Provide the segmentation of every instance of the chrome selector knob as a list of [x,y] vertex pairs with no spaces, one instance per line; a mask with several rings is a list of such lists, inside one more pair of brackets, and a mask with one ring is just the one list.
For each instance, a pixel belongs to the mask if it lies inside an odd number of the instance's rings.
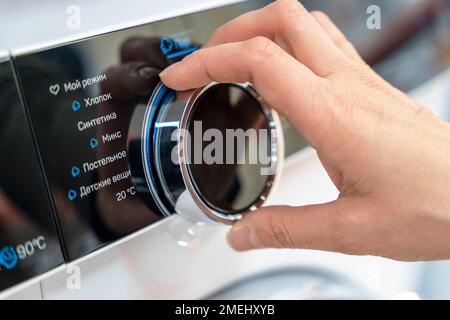
[[245,212],[253,211],[262,206],[268,199],[279,176],[283,156],[283,143],[281,127],[277,114],[261,98],[250,84],[226,84],[212,83],[203,88],[186,92],[176,92],[159,83],[154,91],[147,105],[138,106],[133,116],[131,128],[136,128],[128,135],[132,137],[129,143],[130,163],[134,183],[147,204],[166,216],[179,212],[198,220],[206,216],[216,221],[231,223],[240,219]]

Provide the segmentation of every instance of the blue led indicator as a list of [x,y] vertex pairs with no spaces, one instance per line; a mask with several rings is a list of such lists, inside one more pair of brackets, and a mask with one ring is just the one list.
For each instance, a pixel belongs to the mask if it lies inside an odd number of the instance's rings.
[[171,59],[184,56],[193,52],[199,49],[199,46],[193,46],[192,44],[191,37],[192,31],[184,31],[173,35],[161,37],[160,42],[160,49],[162,53],[167,59]]
[[0,250],[0,266],[8,270],[10,270],[14,268],[17,264],[18,260],[17,254],[15,250],[12,246],[5,246],[4,248]]
[[80,170],[77,166],[73,166],[71,170],[71,174],[74,178],[78,176],[79,175],[81,171]]
[[75,100],[75,101],[72,102],[72,110],[75,112],[79,110],[81,106],[80,102],[79,102]]
[[68,193],[68,197],[70,201],[74,201],[75,200],[77,196],[77,192],[73,189],[69,189]]
[[89,143],[89,144],[92,149],[94,149],[98,146],[99,142],[96,138],[91,138],[91,139]]

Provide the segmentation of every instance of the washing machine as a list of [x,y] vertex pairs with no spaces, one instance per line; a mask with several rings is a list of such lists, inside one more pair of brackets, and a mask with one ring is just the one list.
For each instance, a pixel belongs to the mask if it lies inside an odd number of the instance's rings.
[[[258,105],[254,111],[235,111],[233,121],[247,113],[252,124],[258,116],[271,131],[272,145],[276,139],[275,170],[258,185],[258,201],[240,203],[238,207],[223,208],[219,199],[192,199],[192,194],[209,192],[212,198],[224,189],[237,189],[229,171],[208,173],[205,190],[200,192],[195,184],[189,185],[180,169],[169,165],[168,138],[175,127],[190,119],[185,111],[189,106],[182,96],[159,84],[158,74],[165,67],[196,51],[220,25],[245,12],[265,6],[269,1],[202,0],[132,1],[47,1],[38,4],[25,2],[4,4],[0,45],[0,130],[0,298],[11,299],[308,299],[390,298],[416,290],[420,265],[393,261],[376,257],[359,257],[308,250],[267,249],[238,253],[228,247],[225,237],[233,220],[256,203],[298,205],[321,203],[335,199],[339,195],[321,165],[314,150],[304,147],[283,158],[283,125],[273,112]],[[230,100],[257,101],[257,93],[247,84],[224,85],[212,84],[203,90],[190,93],[190,101],[211,101],[218,105]],[[202,115],[210,121],[222,123],[228,114],[209,111]],[[248,126],[245,122],[232,123],[237,127]],[[225,197],[236,199],[230,191]]]

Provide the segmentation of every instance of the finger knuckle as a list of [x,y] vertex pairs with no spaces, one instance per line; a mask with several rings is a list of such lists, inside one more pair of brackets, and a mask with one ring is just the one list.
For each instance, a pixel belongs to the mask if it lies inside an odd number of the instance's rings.
[[335,32],[332,37],[333,42],[334,42],[339,49],[344,50],[344,49],[353,47],[353,46],[344,34],[340,32]]
[[205,48],[201,48],[197,50],[196,50],[189,54],[186,58],[189,59],[197,59],[202,58],[202,59],[206,58],[209,50]]
[[252,39],[243,44],[245,48],[249,53],[252,57],[261,58],[265,59],[273,56],[279,54],[279,48],[274,42],[267,38],[261,36]]
[[[354,126],[347,126],[347,124],[357,121],[357,117],[360,113],[357,111],[361,109],[362,103],[357,91],[348,83],[343,82],[339,85],[335,85],[335,80],[339,81],[345,76],[341,74],[337,74],[332,81],[327,79],[325,88],[323,92],[324,97],[323,98],[326,102],[328,114],[330,122],[334,129],[341,128],[340,137],[343,138],[347,136],[356,134],[358,127]],[[358,136],[354,137],[353,141],[357,141]],[[349,140],[349,145],[351,144]]]
[[186,61],[196,62],[195,63],[198,67],[202,69],[203,73],[208,78],[211,80],[214,80],[213,76],[214,72],[214,68],[215,64],[213,62],[211,52],[212,50],[209,48],[202,48],[200,49],[195,51],[185,58],[183,58],[187,60]]
[[186,61],[197,62],[201,62],[203,66],[204,67],[205,67],[209,64],[211,56],[211,50],[208,48],[202,48],[200,49],[195,51],[190,54],[184,58]]
[[329,33],[329,35],[332,39],[336,46],[340,48],[341,49],[352,46],[352,45],[348,40],[346,36],[336,28],[333,27],[334,24],[332,20],[325,12],[317,10],[318,11],[312,11],[311,13],[314,18],[326,29],[328,29]]
[[322,21],[326,21],[330,19],[328,15],[324,12],[319,10],[318,10],[311,11],[311,14],[318,20]]
[[304,16],[309,14],[308,12],[298,1],[294,0],[278,0],[275,5],[276,11],[279,16],[284,20],[298,19],[304,17]]
[[225,24],[217,28],[215,33],[214,34],[216,38],[219,42],[227,41],[227,39],[231,39],[232,38],[231,35],[230,24],[228,23]]

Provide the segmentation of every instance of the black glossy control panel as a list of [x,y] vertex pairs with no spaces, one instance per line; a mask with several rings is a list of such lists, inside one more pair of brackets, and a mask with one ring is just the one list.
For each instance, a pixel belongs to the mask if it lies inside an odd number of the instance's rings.
[[59,241],[54,217],[36,149],[26,116],[15,82],[11,65],[9,61],[4,61],[0,66],[0,229],[0,290],[49,270],[63,263],[64,261]]
[[16,254],[21,255],[17,246],[33,242],[34,255],[17,263],[23,267],[23,272],[0,270],[0,290],[63,262],[54,220],[60,232],[61,244],[67,260],[76,259],[163,218],[141,198],[131,174],[130,163],[134,159],[130,145],[142,134],[137,129],[141,127],[139,113],[146,104],[159,80],[158,75],[161,70],[198,49],[218,26],[245,12],[266,5],[269,1],[254,0],[144,25],[13,57],[13,62],[24,104],[20,104],[8,63],[2,67],[1,76],[6,77],[11,93],[2,89],[0,96],[0,130],[6,133],[0,136],[1,146],[0,216],[4,208],[8,209],[0,224],[0,244],[8,257],[8,247],[16,248]]
[[254,0],[106,34],[91,38],[1,60],[0,67],[0,291],[50,270],[67,261],[74,260],[163,218],[160,214],[139,195],[138,181],[133,180],[130,169],[136,158],[130,145],[140,137],[142,111],[159,80],[158,75],[161,70],[198,49],[218,26],[246,11],[264,6],[270,1]]

